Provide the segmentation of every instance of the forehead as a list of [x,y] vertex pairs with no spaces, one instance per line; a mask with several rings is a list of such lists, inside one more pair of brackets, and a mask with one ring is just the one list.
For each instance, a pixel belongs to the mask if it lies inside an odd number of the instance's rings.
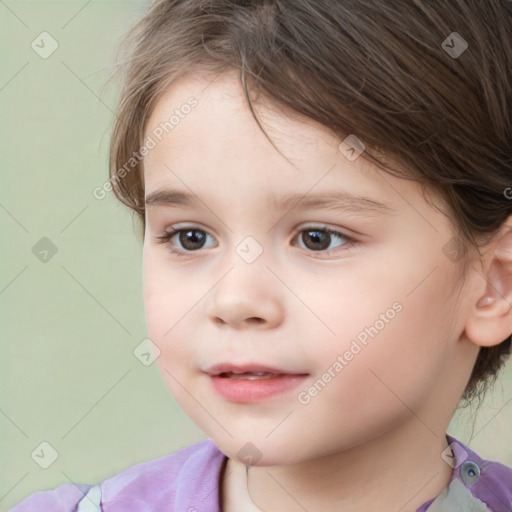
[[[240,201],[254,201],[257,194],[261,204],[271,204],[271,199],[287,196],[314,193],[345,192],[393,205],[393,209],[425,217],[429,212],[419,185],[413,181],[396,179],[375,166],[362,155],[354,161],[349,161],[339,150],[341,139],[325,127],[310,119],[281,109],[265,101],[256,101],[257,114],[265,130],[280,152],[274,148],[255,122],[236,72],[226,72],[222,74],[191,73],[182,77],[171,85],[159,99],[146,125],[145,137],[154,137],[157,144],[144,159],[144,175],[146,196],[165,188],[220,197],[236,193]],[[161,138],[156,140],[155,133]]]
[[[238,144],[242,135],[252,138],[253,144],[258,144],[263,134],[256,122],[247,101],[237,71],[231,70],[218,74],[199,72],[186,74],[168,87],[157,102],[145,127],[146,136],[159,127],[167,127],[166,133],[162,134],[166,142],[178,145],[185,138],[193,136],[203,145],[213,138],[221,138],[229,143]],[[324,126],[317,122],[292,110],[284,105],[271,102],[265,93],[251,93],[251,101],[257,117],[262,124],[266,133],[284,151],[289,150],[297,156],[317,148],[319,138],[335,149],[340,142],[339,138]],[[186,102],[192,102],[195,106],[189,110]],[[238,130],[243,127],[243,134]]]
[[[256,115],[272,142],[268,140],[256,122],[248,104],[237,73],[232,70],[221,74],[191,73],[182,77],[171,85],[158,100],[145,126],[144,138],[151,137],[157,142],[156,147],[144,158],[145,178],[151,179],[161,166],[163,160],[175,161],[186,155],[188,163],[207,157],[209,162],[203,162],[203,167],[222,160],[239,160],[240,168],[246,166],[248,159],[266,158],[265,166],[275,163],[276,167],[290,165],[296,169],[312,167],[325,171],[337,162],[341,139],[321,124],[282,106],[271,103],[261,95],[252,100]],[[356,166],[360,172],[370,170],[374,173],[378,169],[363,158],[359,158]]]

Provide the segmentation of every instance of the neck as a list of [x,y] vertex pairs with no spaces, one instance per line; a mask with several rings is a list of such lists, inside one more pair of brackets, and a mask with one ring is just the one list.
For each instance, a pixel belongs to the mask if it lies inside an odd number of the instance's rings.
[[352,512],[361,512],[378,508],[380,512],[415,512],[421,505],[437,496],[449,483],[453,469],[441,458],[441,454],[448,445],[444,431],[434,433],[415,417],[409,423],[360,445],[313,460],[284,466],[250,467],[248,473],[248,490],[254,504],[264,512],[279,510],[283,512],[318,512],[328,510],[346,510]]

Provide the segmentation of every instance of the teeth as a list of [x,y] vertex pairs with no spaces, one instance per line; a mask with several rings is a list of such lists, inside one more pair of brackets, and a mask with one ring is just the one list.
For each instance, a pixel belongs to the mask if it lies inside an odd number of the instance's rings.
[[235,379],[245,379],[249,380],[266,379],[271,379],[275,375],[267,372],[253,372],[239,373],[241,374],[235,373],[230,372],[222,375],[228,378]]
[[254,375],[258,376],[271,375],[270,373],[265,371],[255,372],[233,372],[229,371],[231,372],[224,372],[220,375],[227,376],[241,375],[239,376],[248,375]]

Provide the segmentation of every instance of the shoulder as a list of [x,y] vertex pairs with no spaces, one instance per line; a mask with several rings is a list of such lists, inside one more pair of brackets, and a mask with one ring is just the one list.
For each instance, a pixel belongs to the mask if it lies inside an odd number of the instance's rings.
[[492,511],[512,510],[512,468],[496,461],[482,460],[480,467],[481,471],[480,477],[474,485],[474,495],[491,507]]
[[102,504],[108,505],[107,510],[114,512],[130,510],[144,510],[144,512],[191,511],[198,512],[202,511],[215,512],[217,503],[220,476],[225,456],[209,438],[173,453],[148,462],[137,464],[102,482]]
[[[473,496],[486,504],[492,512],[497,511],[512,510],[512,468],[496,461],[488,460],[482,458],[478,454],[462,443],[451,436],[447,436],[456,456],[457,466],[454,470],[454,476],[463,482]],[[453,444],[456,445],[454,449]]]
[[[129,510],[142,510],[146,512],[171,512],[175,510],[199,512],[203,511],[213,512],[217,510],[219,480],[225,456],[210,439],[208,439],[155,459],[134,465],[103,481],[94,488],[98,490],[102,507],[110,512],[119,512]],[[41,512],[49,510],[53,512],[73,512],[86,493],[93,490],[92,485],[84,484],[77,486],[67,482],[53,489],[34,493],[18,504],[11,512]]]
[[10,512],[37,512],[41,511],[64,512],[71,512],[75,510],[76,506],[92,486],[88,484],[82,484],[64,483],[53,489],[34,492],[12,508]]

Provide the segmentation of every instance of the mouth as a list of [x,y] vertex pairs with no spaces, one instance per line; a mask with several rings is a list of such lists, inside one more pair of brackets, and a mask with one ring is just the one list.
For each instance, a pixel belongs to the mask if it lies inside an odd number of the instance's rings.
[[239,364],[225,363],[221,363],[211,367],[206,370],[208,374],[215,377],[219,376],[223,378],[273,378],[285,375],[307,375],[307,373],[294,371],[295,370],[280,369],[257,363]]
[[226,363],[209,368],[206,372],[209,376],[212,387],[217,393],[230,402],[241,403],[253,403],[270,399],[290,391],[304,381],[309,374],[297,372],[292,370],[272,368],[262,365],[235,365]]
[[246,372],[242,373],[230,372],[224,372],[216,376],[219,377],[229,379],[234,379],[238,380],[242,379],[251,380],[258,380],[278,378],[283,376],[287,374],[280,374],[265,372]]

